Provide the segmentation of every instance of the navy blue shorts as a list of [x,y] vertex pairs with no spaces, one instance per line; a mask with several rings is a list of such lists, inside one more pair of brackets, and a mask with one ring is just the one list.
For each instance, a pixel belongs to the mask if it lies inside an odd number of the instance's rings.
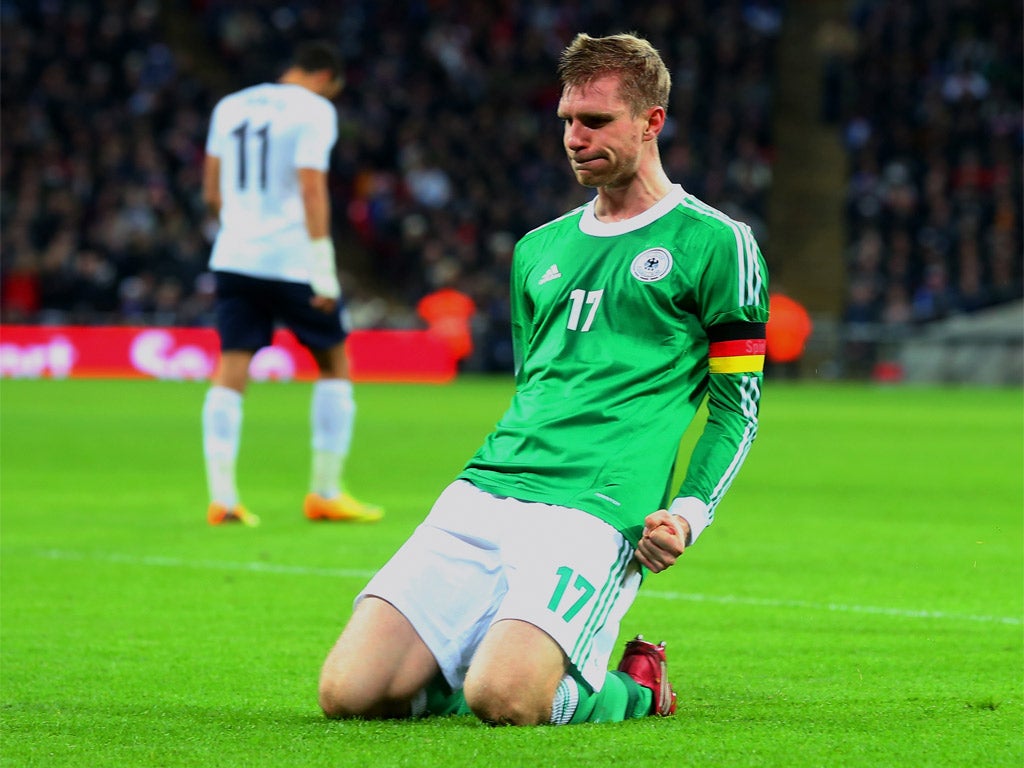
[[216,321],[222,351],[254,351],[270,345],[275,326],[279,323],[291,330],[301,344],[312,350],[326,350],[343,342],[347,335],[341,320],[341,302],[335,312],[326,313],[311,306],[312,290],[308,284],[258,278],[230,272],[215,272],[216,286]]

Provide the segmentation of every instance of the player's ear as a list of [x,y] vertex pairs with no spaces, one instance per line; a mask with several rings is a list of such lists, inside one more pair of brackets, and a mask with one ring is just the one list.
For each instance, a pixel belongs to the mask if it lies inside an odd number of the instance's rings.
[[335,98],[341,91],[344,85],[344,79],[342,75],[336,74],[328,69],[317,71],[316,75],[318,79],[318,93],[326,98],[331,99]]
[[646,112],[646,124],[643,137],[644,141],[655,140],[664,127],[666,120],[666,112],[664,108],[660,106],[650,107]]
[[328,86],[329,90],[329,94],[328,98],[332,99],[338,96],[342,92],[345,83],[344,76],[340,74],[336,75],[329,75],[329,81]]

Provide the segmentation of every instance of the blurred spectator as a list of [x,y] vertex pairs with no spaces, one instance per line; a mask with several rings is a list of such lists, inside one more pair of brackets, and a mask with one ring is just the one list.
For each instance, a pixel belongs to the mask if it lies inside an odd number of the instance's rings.
[[766,358],[768,365],[766,373],[770,375],[776,373],[783,377],[794,378],[799,377],[799,364],[804,354],[807,342],[813,330],[813,325],[810,315],[804,306],[776,288],[770,295],[770,315],[766,330]]
[[464,360],[473,352],[473,339],[471,322],[476,312],[476,305],[469,295],[457,287],[458,268],[452,264],[446,271],[440,287],[424,296],[417,304],[417,313],[427,324],[428,330],[443,340],[457,362]]
[[24,323],[36,317],[41,305],[37,258],[29,248],[22,248],[17,253],[16,257],[7,264],[3,281],[3,290],[0,296],[0,311],[2,311],[2,321],[9,323]]
[[198,189],[193,170],[201,160],[208,98],[205,87],[190,68],[188,57],[176,55],[163,39],[158,16],[159,4],[150,0],[105,0],[101,2],[4,2],[0,8],[0,114],[3,154],[0,168],[0,225],[3,231],[2,288],[4,321],[30,322],[154,322],[149,284],[162,278],[186,275],[191,283],[206,268],[207,243],[185,243],[183,233],[198,228]]

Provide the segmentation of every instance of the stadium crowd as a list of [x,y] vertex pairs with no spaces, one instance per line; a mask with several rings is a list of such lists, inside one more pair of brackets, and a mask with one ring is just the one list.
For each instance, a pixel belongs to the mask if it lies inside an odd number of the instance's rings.
[[204,278],[209,248],[198,194],[209,91],[190,69],[187,57],[171,49],[162,35],[157,2],[109,0],[105,2],[5,2],[0,5],[0,88],[2,92],[2,186],[0,208],[2,218],[3,320],[10,322],[202,323],[210,310],[210,281]]
[[[633,29],[648,37],[671,65],[674,83],[669,126],[663,135],[663,158],[670,177],[706,201],[751,225],[772,262],[764,218],[772,185],[774,52],[785,0],[505,1],[406,0],[394,3],[357,0],[336,4],[273,0],[91,0],[2,1],[0,11],[2,314],[4,322],[209,325],[213,294],[206,263],[215,226],[201,206],[199,178],[209,112],[220,94],[271,78],[295,40],[316,36],[336,40],[344,50],[348,86],[338,101],[340,132],[331,177],[344,284],[354,324],[365,328],[417,324],[416,302],[438,288],[457,287],[479,307],[488,367],[508,366],[506,280],[512,246],[519,235],[590,197],[568,173],[556,117],[556,55],[577,30],[598,34]],[[848,153],[848,322],[904,325],[1021,296],[1021,17],[997,2],[855,0],[845,38],[831,59],[822,114],[842,130]]]
[[1022,208],[1022,38],[1020,5],[995,2],[862,0],[852,3],[847,36],[838,36],[830,83],[843,97],[826,104],[825,117],[840,124],[850,169],[847,182],[848,286],[846,320],[863,339],[901,333],[911,326],[1021,298]]
[[446,2],[442,0],[324,4],[267,0],[193,2],[173,9],[203,34],[189,46],[169,44],[157,3],[147,0],[106,0],[92,3],[51,1],[38,3],[3,3],[2,89],[3,95],[3,311],[5,321],[203,324],[210,320],[210,280],[204,269],[213,227],[197,198],[207,116],[217,96],[230,89],[277,77],[277,65],[295,40],[319,35],[340,42],[346,61],[348,86],[338,101],[341,134],[333,159],[333,200],[341,226],[339,249],[353,266],[342,278],[358,325],[399,325],[413,321],[415,302],[438,287],[456,286],[473,299],[497,339],[507,336],[507,274],[512,246],[519,235],[590,197],[572,180],[560,144],[561,126],[554,114],[559,92],[555,70],[558,52],[579,29],[598,34],[636,28],[673,63],[673,99],[663,152],[671,178],[765,234],[765,208],[771,181],[771,116],[773,46],[781,20],[781,0],[659,2]]

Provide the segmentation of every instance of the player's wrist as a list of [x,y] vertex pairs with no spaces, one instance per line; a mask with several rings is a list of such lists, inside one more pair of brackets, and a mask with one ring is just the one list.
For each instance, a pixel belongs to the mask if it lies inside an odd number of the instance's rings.
[[340,295],[340,286],[338,280],[335,259],[335,251],[332,239],[328,236],[312,240],[310,244],[311,257],[310,270],[310,285],[315,295],[337,300]]
[[709,505],[697,497],[681,497],[675,499],[668,508],[668,512],[684,520],[689,530],[689,535],[686,543],[689,547],[695,542],[700,534],[711,522]]

